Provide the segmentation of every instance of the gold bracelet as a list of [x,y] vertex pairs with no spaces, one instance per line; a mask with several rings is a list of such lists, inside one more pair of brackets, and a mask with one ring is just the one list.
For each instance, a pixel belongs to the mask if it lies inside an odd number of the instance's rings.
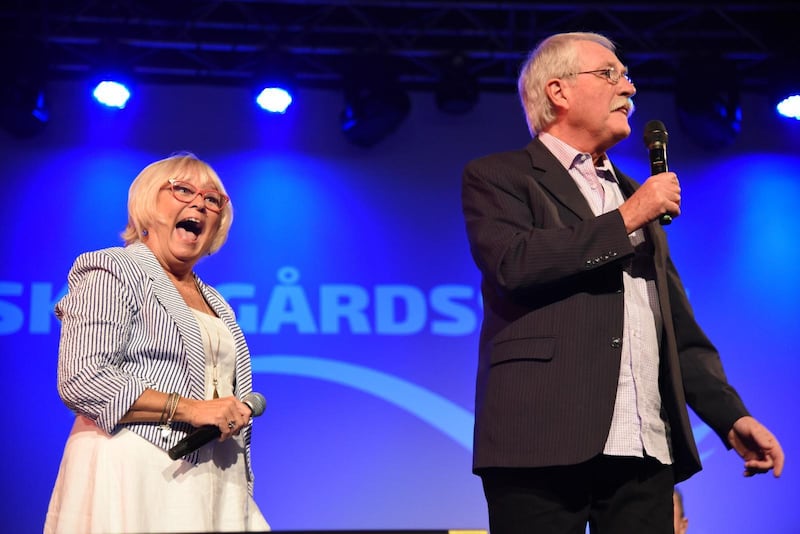
[[169,409],[169,405],[171,397],[169,394],[161,413],[159,420],[159,425],[163,426],[165,424],[167,416]]
[[161,435],[163,440],[168,439],[172,431],[171,425],[181,396],[177,393],[173,392],[169,396],[162,415],[162,420],[166,413],[166,421],[161,424]]
[[180,400],[180,395],[177,393],[172,393],[171,396],[172,402],[167,420],[167,425],[171,425],[172,422],[177,409],[178,404]]

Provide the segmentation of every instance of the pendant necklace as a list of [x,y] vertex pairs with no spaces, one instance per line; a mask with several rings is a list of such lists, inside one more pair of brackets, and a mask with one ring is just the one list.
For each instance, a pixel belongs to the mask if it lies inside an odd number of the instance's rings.
[[204,324],[204,320],[200,321],[209,341],[209,346],[212,368],[212,377],[213,391],[212,398],[215,399],[219,398],[218,387],[218,361],[220,346],[220,340],[221,336],[217,331],[216,340],[216,347],[212,349],[212,338],[210,329]]
[[[212,377],[213,391],[212,398],[215,399],[219,398],[218,387],[218,362],[221,338],[221,334],[217,331],[216,342],[216,348],[212,348],[212,339],[211,330],[206,326],[205,319],[199,319],[198,321],[205,333],[208,340],[208,344],[209,348],[212,367]],[[202,298],[202,293],[195,279],[196,287]],[[203,297],[204,302],[210,310],[211,308]]]

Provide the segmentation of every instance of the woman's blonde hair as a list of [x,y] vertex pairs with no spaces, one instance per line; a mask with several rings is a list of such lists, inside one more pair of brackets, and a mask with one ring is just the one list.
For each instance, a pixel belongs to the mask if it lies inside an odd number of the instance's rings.
[[[143,169],[130,185],[128,197],[128,223],[121,235],[126,246],[141,241],[144,231],[158,220],[157,199],[160,190],[172,179],[186,181],[190,178],[196,178],[202,181],[209,181],[222,193],[227,194],[219,177],[210,165],[188,152],[181,152],[150,164]],[[221,212],[218,227],[213,237],[209,250],[209,255],[219,250],[226,240],[233,218],[233,210],[231,202],[227,202]]]

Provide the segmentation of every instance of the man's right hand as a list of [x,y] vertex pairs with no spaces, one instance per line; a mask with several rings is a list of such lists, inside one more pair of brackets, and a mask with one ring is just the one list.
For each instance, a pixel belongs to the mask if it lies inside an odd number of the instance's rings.
[[665,172],[650,177],[639,187],[635,193],[620,206],[619,210],[625,224],[626,230],[630,233],[640,228],[667,213],[674,218],[680,215],[681,189],[676,174],[672,172]]

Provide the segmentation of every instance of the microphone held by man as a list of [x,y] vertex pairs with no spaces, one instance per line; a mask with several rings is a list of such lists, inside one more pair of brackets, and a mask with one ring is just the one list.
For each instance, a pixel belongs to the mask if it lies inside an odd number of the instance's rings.
[[[651,120],[645,125],[644,142],[649,152],[650,167],[652,176],[668,172],[666,150],[668,138],[668,133],[664,124],[658,120]],[[659,218],[660,225],[667,225],[671,224],[673,217],[671,213],[664,213]]]

